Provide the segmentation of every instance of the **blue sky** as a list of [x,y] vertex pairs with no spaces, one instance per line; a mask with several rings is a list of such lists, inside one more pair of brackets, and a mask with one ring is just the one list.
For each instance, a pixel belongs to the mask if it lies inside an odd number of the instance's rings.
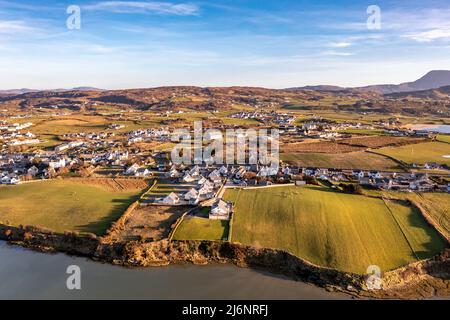
[[[234,85],[260,86],[278,88],[319,84],[354,86],[385,83],[397,83],[413,80],[433,69],[450,69],[450,5],[445,0],[357,1],[248,0],[172,1],[123,0],[119,1],[81,0],[60,1],[0,0],[0,88],[55,88],[81,86],[92,86],[111,89],[171,85],[227,86]],[[69,5],[78,5],[81,9],[81,30],[69,30],[66,26],[67,15],[66,10]],[[369,16],[366,11],[369,5],[378,5],[381,10],[381,30],[368,30],[366,23]]]

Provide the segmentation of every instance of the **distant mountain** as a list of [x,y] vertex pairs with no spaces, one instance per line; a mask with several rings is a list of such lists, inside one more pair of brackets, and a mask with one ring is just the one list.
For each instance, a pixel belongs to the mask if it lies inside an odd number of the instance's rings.
[[387,94],[384,96],[391,98],[403,98],[410,97],[426,99],[435,99],[439,100],[446,99],[450,99],[450,86],[446,86],[435,89],[421,90],[417,91],[399,92],[395,93]]
[[103,89],[99,89],[94,87],[74,87],[76,88],[66,89],[63,88],[57,89],[42,90],[36,89],[32,89],[26,88],[16,89],[0,90],[0,94],[5,95],[18,95],[28,93],[44,91],[60,92],[73,91],[103,91]]
[[288,89],[291,90],[306,90],[329,91],[333,91],[354,90],[367,92],[370,91],[382,94],[387,94],[407,92],[420,91],[424,90],[435,89],[446,86],[450,86],[450,70],[434,70],[417,80],[413,82],[402,83],[398,85],[392,84],[387,84],[366,86],[362,87],[348,88],[326,85],[310,86]]
[[16,89],[0,90],[0,94],[11,95],[17,95],[31,92],[35,92],[39,91],[39,90],[24,88],[20,89]]
[[408,82],[397,85],[378,85],[362,87],[357,89],[363,90],[374,91],[383,94],[388,94],[392,93],[405,92],[420,91],[425,90],[434,89],[450,85],[450,71],[446,70],[435,70],[431,71],[424,76],[417,80],[413,82]]
[[308,86],[292,88],[286,89],[292,91],[300,90],[304,90],[323,91],[334,92],[339,91],[343,91],[349,89],[344,87],[329,85],[317,85],[313,86]]

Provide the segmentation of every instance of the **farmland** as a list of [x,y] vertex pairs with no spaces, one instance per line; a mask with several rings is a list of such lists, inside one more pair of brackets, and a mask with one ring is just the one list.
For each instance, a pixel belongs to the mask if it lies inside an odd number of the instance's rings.
[[409,164],[424,164],[428,162],[434,162],[442,164],[450,165],[450,144],[441,142],[428,142],[426,143],[422,143],[416,144],[397,147],[392,147],[384,148],[377,150],[378,153],[386,155]]
[[135,201],[142,191],[142,185],[126,186],[119,187],[117,184],[103,183],[93,181],[89,182],[78,179],[71,180],[54,180],[23,184],[16,186],[0,186],[0,222],[16,226],[21,225],[31,225],[50,229],[57,232],[70,231],[91,232],[101,236],[134,200]]
[[[434,229],[428,226],[417,210],[403,202],[393,201],[385,202],[381,199],[335,192],[330,189],[315,187],[296,187],[290,186],[264,189],[235,190],[229,189],[225,194],[225,199],[235,202],[235,216],[234,216],[232,241],[254,246],[284,249],[315,264],[357,273],[364,273],[369,265],[378,265],[383,270],[389,270],[414,261],[432,256],[442,250],[445,244]],[[372,210],[366,210],[369,206]]]
[[335,154],[319,153],[280,153],[280,159],[287,163],[303,167],[318,167],[329,168],[350,169],[379,170],[389,171],[396,170],[402,170],[397,163],[381,155],[374,154],[361,151],[360,152],[342,153]]

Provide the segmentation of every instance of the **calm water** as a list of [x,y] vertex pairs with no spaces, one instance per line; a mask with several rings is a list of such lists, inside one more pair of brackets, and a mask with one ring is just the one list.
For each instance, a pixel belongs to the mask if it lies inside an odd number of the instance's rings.
[[415,128],[420,130],[429,131],[433,132],[440,133],[450,134],[450,125],[440,125],[438,126],[432,126],[428,127],[424,126],[420,126],[414,127],[413,125],[413,129]]
[[[347,295],[326,292],[325,290],[303,283],[290,280],[286,278],[248,269],[239,268],[229,265],[195,266],[191,265],[150,268],[130,269],[98,263],[83,258],[73,257],[62,254],[44,254],[9,245],[0,240],[0,299],[93,299],[97,298],[108,299],[349,299]],[[66,268],[70,265],[78,265],[81,269],[81,290],[69,291],[66,287]]]

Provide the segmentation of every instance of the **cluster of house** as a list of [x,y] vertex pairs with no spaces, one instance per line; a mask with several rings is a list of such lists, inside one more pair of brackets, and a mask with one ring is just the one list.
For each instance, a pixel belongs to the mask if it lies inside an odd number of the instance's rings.
[[12,132],[16,132],[30,127],[34,124],[30,122],[22,123],[23,124],[15,123],[11,124],[6,121],[1,121],[0,124],[0,131]]
[[272,112],[269,113],[260,111],[255,111],[247,112],[243,111],[230,115],[231,118],[244,119],[252,119],[260,121],[264,123],[272,122],[281,126],[289,125],[295,122],[295,117],[286,113],[282,113]]
[[170,141],[170,131],[166,128],[160,128],[158,129],[146,129],[138,130],[130,132],[127,134],[128,138],[128,144],[130,144],[138,142],[159,141],[159,142],[164,141]]
[[82,141],[73,141],[71,142],[62,144],[55,147],[55,152],[61,152],[65,150],[76,148],[84,145],[84,142]]
[[1,184],[17,184],[24,180],[30,180],[36,178],[49,178],[55,176],[57,170],[66,167],[70,168],[80,164],[80,160],[76,158],[72,158],[65,156],[61,156],[53,154],[31,154],[14,153],[10,154],[0,154],[0,168]]
[[71,133],[62,135],[63,139],[78,139],[83,138],[91,140],[100,140],[114,137],[116,135],[112,132],[93,132],[89,133],[83,132],[79,132],[81,133]]
[[348,129],[360,129],[368,127],[363,125],[359,123],[356,124],[352,123],[336,123],[319,119],[316,120],[310,120],[305,122],[300,125],[289,124],[281,125],[279,126],[280,134],[284,134],[305,137],[311,138],[330,139],[337,138],[341,136],[340,131]]
[[195,205],[202,201],[213,198],[222,185],[224,180],[228,173],[227,167],[223,166],[217,169],[197,166],[187,169],[182,166],[174,166],[166,173],[166,177],[181,185],[189,186],[185,192],[177,194],[174,191],[164,198],[158,200],[162,203],[168,205],[185,204]]
[[41,142],[33,133],[29,132],[21,132],[21,130],[25,129],[33,125],[31,122],[20,124],[16,123],[10,124],[6,121],[0,121],[0,140],[3,141],[2,145],[7,146],[17,146],[24,145],[37,144]]

